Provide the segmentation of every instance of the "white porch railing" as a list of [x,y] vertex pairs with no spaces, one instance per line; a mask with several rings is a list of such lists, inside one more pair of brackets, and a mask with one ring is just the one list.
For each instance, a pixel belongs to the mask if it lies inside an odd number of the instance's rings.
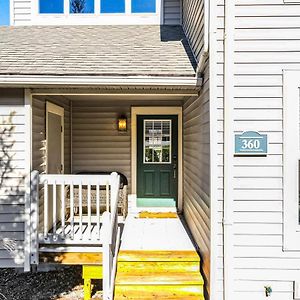
[[[31,175],[31,245],[31,264],[38,264],[38,253],[40,244],[53,246],[60,245],[80,246],[95,245],[99,246],[99,251],[103,251],[103,298],[107,300],[113,298],[113,291],[116,268],[116,261],[120,238],[120,232],[118,226],[118,203],[120,179],[119,175],[115,172],[110,175],[65,175],[55,174],[39,175],[38,171],[33,171]],[[105,212],[101,215],[101,203],[103,203],[103,196],[104,194]]]

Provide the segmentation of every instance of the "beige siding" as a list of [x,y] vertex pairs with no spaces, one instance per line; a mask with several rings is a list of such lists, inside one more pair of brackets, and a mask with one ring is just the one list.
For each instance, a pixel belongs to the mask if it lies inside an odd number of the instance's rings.
[[167,25],[177,25],[181,24],[181,0],[164,0],[163,10],[164,18],[164,24]]
[[203,261],[202,269],[206,279],[206,287],[209,294],[210,260],[210,133],[209,100],[209,82],[208,75],[209,71],[207,62],[205,70],[205,81],[198,98],[191,98],[184,103],[183,118],[184,129],[183,133],[184,169],[184,213],[185,219],[199,248]]
[[13,252],[9,252],[0,245],[0,268],[9,267],[22,267],[24,256],[24,188],[25,166],[25,121],[24,98],[24,91],[21,89],[0,89],[0,241],[5,238],[9,238],[16,241],[17,249]]
[[196,59],[199,61],[201,53],[203,49],[204,43],[204,0],[183,0],[183,28],[189,40],[190,45],[194,53]]
[[70,140],[71,136],[70,131],[70,101],[62,97],[33,97],[32,122],[32,148],[33,146],[32,155],[32,159],[33,169],[38,171],[44,174],[46,167],[45,153],[46,145],[46,101],[50,101],[50,102],[60,106],[64,107],[64,116],[65,114],[64,123],[64,134],[65,132],[64,141],[64,156],[65,172],[66,174],[70,173],[71,169],[70,161],[71,159],[70,151],[71,147]]
[[[130,116],[132,102],[124,101],[83,101],[73,101],[73,120],[72,124],[73,130],[72,142],[73,173],[84,171],[117,171],[123,173],[128,179],[130,187],[131,181],[131,138],[130,125],[131,121]],[[117,127],[117,117],[124,113],[127,116],[128,126],[127,132],[118,132]],[[153,100],[150,104],[160,106],[181,106],[181,102],[165,101],[154,102]],[[142,106],[149,105],[149,102],[144,102],[137,101],[133,103],[137,106]]]

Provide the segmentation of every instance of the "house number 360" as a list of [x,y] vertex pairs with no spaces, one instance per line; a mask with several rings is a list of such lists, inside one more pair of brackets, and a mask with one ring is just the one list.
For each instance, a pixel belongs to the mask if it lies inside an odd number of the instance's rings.
[[260,142],[259,140],[245,139],[243,140],[242,141],[242,149],[259,149],[260,147]]

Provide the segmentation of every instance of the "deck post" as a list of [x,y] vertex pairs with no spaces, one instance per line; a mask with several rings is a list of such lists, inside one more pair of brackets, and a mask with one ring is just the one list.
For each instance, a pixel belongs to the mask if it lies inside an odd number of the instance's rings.
[[38,226],[39,220],[38,222],[39,214],[39,172],[37,171],[32,171],[31,174],[31,188],[30,186],[31,193],[30,214],[30,229],[31,239],[30,252],[31,254],[30,259],[30,263],[36,265],[37,265],[39,260],[38,255]]
[[103,217],[103,225],[104,231],[103,229],[104,234],[103,239],[103,299],[106,300],[111,300],[111,280],[112,260],[113,262],[111,247],[111,216],[109,212],[104,212]]

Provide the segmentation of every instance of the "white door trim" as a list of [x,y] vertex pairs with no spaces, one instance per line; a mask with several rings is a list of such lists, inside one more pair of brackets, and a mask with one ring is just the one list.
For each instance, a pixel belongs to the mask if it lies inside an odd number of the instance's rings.
[[157,107],[149,106],[147,107],[132,107],[131,110],[131,169],[132,179],[131,190],[132,194],[136,195],[137,186],[137,169],[136,171],[137,163],[137,115],[178,115],[178,207],[178,211],[181,212],[183,207],[183,164],[182,126],[182,107]]
[[58,115],[62,117],[62,122],[61,127],[62,125],[61,142],[61,146],[62,144],[61,151],[61,157],[62,173],[64,173],[64,108],[47,101],[46,104],[46,173],[48,173],[48,128],[48,113],[52,113]]

